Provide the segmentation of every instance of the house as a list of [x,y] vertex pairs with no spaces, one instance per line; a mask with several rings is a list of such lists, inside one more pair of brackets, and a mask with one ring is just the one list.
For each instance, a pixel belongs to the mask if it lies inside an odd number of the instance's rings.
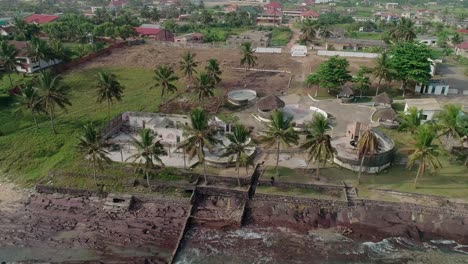
[[468,29],[458,29],[457,32],[463,34],[468,34]]
[[263,6],[264,13],[273,14],[278,12],[282,12],[283,10],[283,5],[277,2],[271,2]]
[[326,46],[326,50],[347,51],[360,51],[367,48],[376,47],[386,48],[388,46],[387,45],[384,41],[378,40],[354,39],[350,38],[338,38],[334,39],[327,39]]
[[174,37],[174,42],[183,44],[192,43],[203,43],[204,41],[204,35],[201,33],[188,33],[190,34],[186,34],[179,36]]
[[112,9],[120,9],[128,5],[129,1],[127,0],[111,0],[109,4],[109,8]]
[[386,3],[385,5],[385,9],[396,9],[398,7],[398,3]]
[[411,11],[407,12],[403,12],[401,15],[401,17],[409,18],[412,19],[416,18],[416,13],[414,12],[410,12]]
[[18,51],[16,58],[18,64],[17,69],[18,72],[27,73],[33,73],[46,68],[52,66],[61,62],[61,61],[56,59],[48,60],[44,60],[42,59],[38,60],[30,54],[27,43],[26,41],[9,41],[9,44],[13,44]]
[[466,42],[461,43],[457,45],[456,44],[455,50],[455,54],[463,57],[468,58],[468,41]]
[[302,12],[300,15],[301,22],[308,19],[313,20],[318,20],[320,16],[320,14],[312,10],[307,10],[309,11]]
[[426,94],[435,95],[448,95],[449,90],[450,86],[448,84],[445,80],[430,80],[428,84],[417,84],[415,90],[416,93]]
[[291,48],[291,56],[306,56],[308,51],[306,45],[293,45]]
[[301,18],[301,14],[306,11],[308,11],[308,8],[303,6],[300,7],[291,9],[287,9],[283,10],[283,16],[284,18],[293,19],[299,20]]
[[49,23],[55,21],[60,17],[55,15],[38,14],[34,14],[29,16],[24,19],[26,23],[32,23],[40,25]]
[[422,37],[418,37],[417,41],[424,44],[428,46],[436,46],[438,38],[437,37],[425,36],[420,36]]
[[228,5],[230,6],[226,6],[224,9],[224,12],[227,13],[232,13],[237,11],[238,10],[238,6],[236,5]]
[[429,121],[434,119],[437,114],[441,112],[442,109],[436,99],[432,98],[427,98],[423,99],[406,99],[405,102],[405,106],[404,111],[406,114],[409,110],[409,108],[414,107],[422,111],[422,115],[421,117],[422,123]]
[[354,16],[352,17],[355,22],[375,22],[375,18],[371,17],[360,17]]
[[281,11],[275,11],[271,13],[262,13],[257,15],[256,22],[257,25],[269,26],[273,26],[282,24],[283,15]]
[[381,12],[378,12],[375,14],[374,15],[376,18],[377,19],[387,22],[399,21],[400,20],[400,16],[397,14]]
[[174,34],[171,32],[167,30],[160,28],[153,28],[143,27],[139,26],[141,27],[136,27],[135,30],[140,37],[149,37],[155,40],[156,41],[164,41],[173,42],[174,40]]
[[0,36],[10,36],[15,32],[16,28],[15,26],[10,25],[6,25],[4,26],[0,26]]
[[248,42],[252,43],[253,48],[254,47],[268,47],[270,41],[271,35],[271,33],[266,31],[248,31],[238,35],[233,35],[229,36],[226,42],[229,47],[239,47],[244,43]]

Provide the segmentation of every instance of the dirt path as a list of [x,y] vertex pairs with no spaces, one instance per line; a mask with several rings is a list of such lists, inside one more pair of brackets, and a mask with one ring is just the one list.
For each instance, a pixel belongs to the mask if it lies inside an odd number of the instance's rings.
[[19,187],[12,183],[4,182],[0,182],[0,212],[2,213],[9,212],[13,212],[19,209],[24,201],[26,201],[31,191]]

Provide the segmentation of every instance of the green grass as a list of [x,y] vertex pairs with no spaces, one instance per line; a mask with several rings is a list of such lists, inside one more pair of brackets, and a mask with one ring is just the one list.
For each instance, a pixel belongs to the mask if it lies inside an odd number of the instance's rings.
[[354,38],[360,39],[377,40],[381,40],[382,38],[382,33],[378,32],[364,32],[354,31],[350,33],[349,32],[349,37]]
[[290,28],[286,27],[275,27],[272,31],[271,46],[286,46],[290,40],[292,36],[292,32]]
[[321,199],[337,200],[337,199],[341,200],[343,198],[330,195],[319,191],[315,189],[308,189],[292,188],[288,188],[288,189],[266,186],[259,186],[255,189],[257,193],[277,195],[284,195],[301,197]]
[[[82,172],[85,167],[82,156],[77,153],[76,148],[82,125],[88,122],[93,122],[98,125],[104,125],[107,121],[106,105],[96,103],[96,69],[68,73],[64,78],[64,82],[71,87],[70,99],[73,104],[66,113],[58,111],[57,120],[58,135],[54,135],[50,127],[48,119],[43,115],[39,120],[40,129],[36,130],[30,113],[15,114],[13,105],[7,105],[0,108],[0,119],[2,136],[0,136],[0,166],[5,174],[16,175],[18,183],[31,184],[46,176],[49,170],[56,169]],[[160,95],[160,89],[151,89],[153,72],[147,69],[127,68],[105,68],[109,71],[117,75],[118,80],[125,86],[123,101],[115,103],[111,109],[111,116],[115,116],[125,111],[157,111],[160,104],[163,100],[167,100],[169,96],[163,99]],[[84,186],[89,182],[78,182],[83,180],[77,178],[77,185]],[[180,81],[180,87],[184,86]]]

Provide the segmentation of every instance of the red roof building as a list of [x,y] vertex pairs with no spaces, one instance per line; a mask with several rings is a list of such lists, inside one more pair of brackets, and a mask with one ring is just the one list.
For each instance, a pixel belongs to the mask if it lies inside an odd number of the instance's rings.
[[135,30],[139,36],[144,37],[152,37],[154,40],[159,41],[165,41],[174,42],[174,34],[171,32],[161,28],[154,28],[136,27]]
[[455,46],[455,54],[463,57],[468,58],[468,41],[459,44]]
[[464,34],[468,34],[468,29],[458,29],[457,32],[460,33]]
[[282,12],[283,6],[282,4],[275,2],[271,2],[265,5],[264,6],[264,12],[268,14],[274,14],[280,12]]
[[33,14],[33,15],[26,17],[25,20],[26,23],[45,24],[49,23],[58,19],[60,17],[58,16],[53,15],[37,14]]
[[313,20],[317,20],[320,16],[320,14],[312,10],[307,10],[309,11],[302,12],[300,16],[301,17],[301,21],[303,21],[308,19]]

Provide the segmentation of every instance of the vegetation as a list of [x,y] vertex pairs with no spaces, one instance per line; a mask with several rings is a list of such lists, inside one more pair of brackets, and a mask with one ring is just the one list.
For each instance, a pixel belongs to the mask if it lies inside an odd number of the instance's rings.
[[348,66],[349,68],[349,63],[346,58],[341,58],[337,56],[333,56],[324,63],[320,64],[316,72],[309,75],[308,79],[313,83],[317,83],[320,87],[327,88],[329,93],[337,93],[337,89],[348,81],[352,81],[352,77],[349,73]]
[[306,138],[305,142],[301,146],[302,149],[307,150],[308,153],[309,163],[312,161],[317,162],[316,179],[319,180],[319,171],[321,162],[324,166],[328,160],[333,159],[334,154],[333,149],[331,145],[331,136],[327,134],[332,128],[329,120],[324,116],[320,114],[316,113],[314,116],[313,121],[307,125],[305,132]]
[[214,96],[214,82],[209,75],[205,72],[202,72],[196,77],[195,82],[195,87],[194,87],[198,96],[199,103],[203,106],[204,106],[205,98]]
[[363,93],[366,92],[370,89],[371,84],[370,79],[370,78],[366,75],[370,73],[370,69],[369,69],[365,67],[361,67],[358,71],[357,74],[352,80],[355,84],[355,89],[359,90],[360,94],[360,97],[362,97]]
[[272,35],[270,43],[271,46],[286,46],[290,40],[293,34],[290,28],[288,27],[276,27],[272,29]]
[[220,83],[221,81],[221,76],[222,72],[220,69],[217,59],[209,59],[205,69],[213,84],[214,85],[216,85]]
[[416,37],[416,35],[414,27],[414,23],[411,19],[403,17],[391,27],[387,33],[388,35],[386,39],[387,39],[387,41],[399,42],[406,41],[404,42],[409,42],[413,41]]
[[161,90],[161,97],[164,97],[165,94],[169,92],[174,94],[177,90],[177,85],[176,87],[175,82],[179,79],[175,74],[174,70],[166,65],[160,65],[154,72],[155,74],[153,78],[155,82],[155,83],[153,87],[162,89]]
[[226,134],[226,136],[229,141],[229,143],[226,147],[224,156],[234,155],[235,159],[237,175],[238,186],[240,187],[240,164],[246,168],[246,173],[248,176],[248,166],[251,165],[252,160],[248,154],[251,149],[255,147],[253,142],[251,141],[250,132],[246,127],[240,124],[236,124],[234,128],[233,134]]
[[382,52],[376,60],[376,66],[372,69],[372,73],[374,77],[378,79],[378,85],[376,91],[376,95],[378,95],[382,80],[389,82],[393,79],[394,74],[395,74],[391,68],[390,62],[390,58],[389,54],[386,50],[385,52]]
[[187,78],[189,83],[191,83],[192,79],[194,73],[197,73],[196,68],[198,66],[198,62],[195,59],[196,54],[189,51],[186,51],[183,55],[181,60],[179,69],[183,72],[183,75]]
[[102,104],[103,100],[107,102],[107,108],[108,120],[110,120],[110,109],[114,99],[118,101],[122,101],[124,87],[120,83],[117,79],[115,75],[101,70],[98,74],[98,85],[97,97],[98,95],[97,102]]
[[379,142],[375,134],[371,129],[367,129],[360,137],[357,145],[358,155],[361,160],[360,166],[357,183],[360,184],[361,175],[362,171],[362,167],[366,156],[371,156],[377,153],[377,151],[379,147]]
[[421,124],[422,112],[422,110],[419,110],[415,107],[409,107],[407,112],[405,113],[400,113],[399,118],[399,125],[398,130],[401,131],[408,131],[412,133],[413,135]]
[[4,70],[7,72],[10,83],[10,88],[13,88],[13,82],[11,77],[11,73],[13,73],[17,71],[17,62],[16,57],[18,54],[18,50],[16,50],[15,46],[8,44],[7,40],[4,40],[0,41],[0,61],[2,62]]
[[251,42],[246,42],[242,44],[241,48],[242,56],[240,61],[240,65],[242,66],[247,65],[246,70],[248,70],[251,68],[256,66],[257,62],[257,58],[254,54],[254,50]]

